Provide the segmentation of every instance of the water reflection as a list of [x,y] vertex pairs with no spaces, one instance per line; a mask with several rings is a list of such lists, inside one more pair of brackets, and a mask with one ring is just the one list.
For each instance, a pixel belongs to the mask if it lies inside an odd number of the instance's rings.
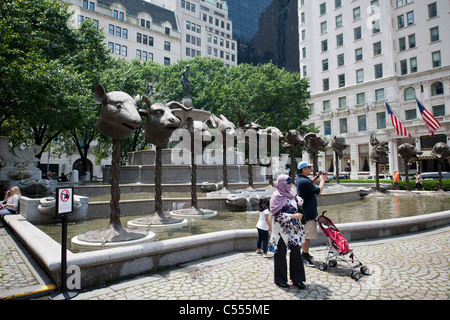
[[[369,196],[359,201],[336,205],[324,206],[318,208],[319,214],[326,210],[326,214],[335,224],[342,223],[368,221],[413,216],[428,213],[450,210],[450,197],[441,195],[426,195],[414,194],[412,195],[387,195]],[[166,231],[158,231],[155,239],[160,240],[169,239],[223,230],[244,229],[255,228],[258,217],[258,212],[219,212],[217,216],[207,219],[195,220],[191,220],[188,225],[177,229]],[[105,219],[96,219],[73,223],[68,224],[68,249],[74,252],[78,252],[76,248],[71,247],[70,240],[74,236],[85,233],[89,231],[102,229],[107,227],[110,218]],[[39,225],[36,226],[60,243],[61,238],[61,226],[53,224],[51,225]],[[127,222],[142,216],[127,216],[121,218],[122,225],[126,226]]]

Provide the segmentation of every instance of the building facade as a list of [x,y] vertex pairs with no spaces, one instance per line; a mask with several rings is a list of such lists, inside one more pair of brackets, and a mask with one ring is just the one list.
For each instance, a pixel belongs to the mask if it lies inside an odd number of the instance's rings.
[[206,57],[213,57],[222,59],[226,66],[237,66],[237,51],[236,40],[233,40],[233,25],[228,15],[228,8],[227,1],[215,0],[146,0],[174,11],[179,21],[181,33],[181,59],[188,59],[198,55]]
[[[432,145],[439,141],[450,143],[450,38],[444,35],[450,28],[450,5],[449,1],[423,0],[355,0],[351,1],[335,0],[307,1],[299,0],[299,43],[301,76],[310,78],[311,114],[308,123],[320,128],[320,133],[330,141],[335,136],[344,136],[348,145],[340,165],[340,171],[350,171],[351,178],[363,178],[375,173],[375,166],[369,159],[371,134],[381,141],[388,141],[390,151],[389,164],[382,169],[381,173],[391,173],[395,170],[404,172],[404,162],[397,155],[398,146],[406,142],[414,144],[418,149],[424,151],[423,160],[409,170],[437,171],[436,163],[428,159]],[[442,125],[431,137],[417,106],[416,97]],[[411,134],[411,138],[397,135],[388,115],[385,103],[389,104],[398,118]],[[319,166],[330,171],[334,171],[333,152],[330,145],[319,159]],[[309,158],[305,152],[304,158]]]
[[233,23],[233,38],[237,40],[237,55],[239,63],[250,63],[255,65],[259,63],[266,63],[271,61],[279,67],[291,72],[298,72],[299,68],[298,35],[298,0],[227,0],[229,16]]

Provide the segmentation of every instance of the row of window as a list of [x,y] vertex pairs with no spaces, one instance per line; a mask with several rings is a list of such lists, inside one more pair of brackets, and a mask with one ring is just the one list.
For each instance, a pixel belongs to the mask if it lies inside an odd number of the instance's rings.
[[[405,59],[400,61],[400,74],[404,75],[408,74],[408,66],[409,68],[409,73],[414,73],[418,71],[418,64],[417,57],[413,57],[408,59],[410,60]],[[441,55],[440,51],[436,51],[431,53],[432,61],[432,67],[436,68],[441,66]],[[378,79],[383,77],[383,64],[374,64],[374,78]],[[364,68],[356,69],[356,83],[360,83],[364,82]],[[345,87],[346,83],[345,74],[338,74],[338,87],[340,88]],[[330,87],[329,85],[330,83],[329,78],[323,78],[322,81],[322,88],[324,92],[329,91]],[[337,62],[338,66],[343,65],[344,63],[344,55],[342,54],[337,56]],[[328,59],[324,59],[322,62],[322,70],[324,71],[328,70]],[[304,67],[303,72],[306,73],[305,65]]]
[[[386,111],[376,113],[376,117],[377,129],[386,129]],[[367,115],[358,115],[357,118],[357,128],[358,132],[362,132],[367,131]],[[344,134],[349,133],[348,128],[348,118],[339,118],[339,134]],[[432,112],[434,116],[443,116],[445,113],[445,105],[438,105],[432,107]],[[405,110],[405,120],[412,120],[417,119],[417,108]],[[324,131],[324,135],[332,135],[332,131],[331,120],[325,120],[323,123]]]

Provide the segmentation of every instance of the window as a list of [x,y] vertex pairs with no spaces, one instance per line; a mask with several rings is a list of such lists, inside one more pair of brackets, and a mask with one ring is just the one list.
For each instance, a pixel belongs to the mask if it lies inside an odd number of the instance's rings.
[[367,131],[366,116],[367,115],[360,115],[362,116],[358,116],[358,131]]
[[328,47],[327,40],[323,40],[321,43],[322,52],[324,52],[328,50]]
[[407,18],[407,24],[410,25],[414,24],[414,13],[412,10],[411,12],[407,12],[406,14]]
[[436,51],[438,52],[433,52],[432,55],[432,64],[433,68],[440,67],[441,65],[441,56],[440,51]]
[[337,65],[339,66],[343,66],[344,64],[344,54],[341,54],[337,56]]
[[165,33],[166,35],[170,35],[170,28],[169,27],[165,27]]
[[374,66],[375,72],[375,79],[382,78],[383,76],[383,71],[382,64],[378,64]]
[[354,40],[357,40],[361,39],[362,35],[361,31],[361,27],[358,27],[354,29]]
[[357,101],[357,105],[361,105],[365,103],[365,93],[363,92],[364,93],[359,93],[356,95]]
[[381,112],[376,114],[377,122],[377,129],[382,129],[386,128],[386,116],[385,112]]
[[379,1],[377,0],[372,0],[371,3],[371,13],[375,13],[379,11],[380,10],[379,5]]
[[417,72],[417,58],[415,57],[411,58],[410,59],[410,72],[413,73]]
[[408,74],[407,73],[407,60],[404,60],[400,61],[401,76],[402,75]]
[[326,3],[322,3],[321,5],[320,3],[320,15],[322,15],[326,13]]
[[347,118],[341,118],[339,122],[340,126],[340,132],[341,134],[348,133]]
[[306,58],[306,47],[303,47],[302,50],[302,54],[303,58]]
[[325,78],[327,79],[323,79],[323,91],[328,91],[329,89],[329,78]]
[[384,89],[382,88],[383,89],[379,89],[375,90],[375,98],[377,102],[379,101],[383,101],[384,99]]
[[336,42],[338,47],[343,45],[344,44],[343,35],[344,34],[338,34],[336,37]]
[[430,19],[437,16],[437,6],[436,2],[433,3],[428,5],[428,14]]
[[368,172],[370,171],[369,158],[369,145],[367,144],[361,144],[363,145],[358,145],[359,166],[359,171],[364,172]]
[[335,20],[336,24],[336,28],[339,27],[343,26],[342,25],[343,20],[342,19],[342,15],[337,15],[339,16],[336,16]]
[[415,98],[415,89],[412,87],[407,87],[409,88],[405,89],[404,94],[404,100],[406,101],[410,100],[414,100]]
[[341,74],[339,75],[338,76],[338,85],[341,89],[341,87],[345,87],[345,74]]
[[409,48],[412,49],[410,48],[414,48],[416,47],[416,43],[415,34],[411,34],[413,35],[409,35],[408,38]]
[[164,65],[170,65],[170,58],[166,57],[164,57]]
[[439,81],[440,82],[436,82],[431,85],[431,91],[432,96],[440,95],[444,94],[444,88],[443,83]]
[[438,116],[444,116],[445,114],[445,105],[437,105],[439,106],[434,106],[432,107],[433,115],[437,117]]
[[416,109],[412,109],[408,110],[405,110],[405,120],[409,120],[416,119],[417,117],[416,113]]
[[353,19],[354,21],[360,19],[361,17],[360,7],[357,7],[353,9]]
[[356,70],[356,82],[358,83],[362,83],[364,80],[364,70],[362,69],[358,69],[360,70]]
[[127,46],[122,46],[122,54],[123,56],[127,56]]
[[328,32],[327,31],[327,22],[325,21],[320,24],[321,32],[322,33]]
[[164,41],[164,50],[169,51],[171,50],[171,46],[170,42],[166,41]]
[[339,97],[338,100],[339,108],[341,109],[346,107],[346,97]]
[[110,35],[114,35],[115,29],[114,25],[111,25],[110,23],[109,28],[109,33]]
[[322,59],[322,71],[327,71],[328,69],[328,59],[324,59],[323,61]]
[[403,51],[406,50],[406,42],[405,37],[401,37],[403,38],[399,38],[399,51]]
[[438,27],[431,28],[430,31],[430,36],[431,42],[439,41],[439,27],[437,26]]
[[323,101],[323,111],[327,111],[330,110],[330,100],[327,100]]
[[382,41],[378,42],[377,42],[373,44],[373,52],[374,56],[379,55],[382,53],[381,42]]
[[115,53],[116,55],[120,55],[121,53],[121,45],[119,44],[115,44]]
[[398,29],[403,28],[405,26],[404,19],[404,15],[399,15],[401,16],[397,16],[397,21]]
[[114,51],[114,43],[110,42],[108,42],[108,48],[110,53],[113,53]]
[[335,8],[337,8],[341,7],[342,4],[340,3],[343,1],[339,0],[335,0]]
[[331,135],[331,121],[327,120],[329,121],[324,121],[324,135]]
[[372,22],[372,34],[375,34],[380,32],[381,31],[380,26],[380,20],[378,19],[373,21]]
[[359,49],[355,49],[355,61],[359,61],[363,59],[363,49],[361,48],[357,48]]

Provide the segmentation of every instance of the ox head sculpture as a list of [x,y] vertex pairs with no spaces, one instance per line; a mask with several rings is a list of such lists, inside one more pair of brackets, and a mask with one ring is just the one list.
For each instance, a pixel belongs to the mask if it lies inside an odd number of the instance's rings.
[[125,92],[115,91],[107,93],[101,84],[96,86],[95,95],[95,102],[102,105],[99,117],[96,123],[96,127],[100,132],[113,139],[123,139],[128,137],[131,131],[136,129],[143,123],[138,111],[138,106],[140,103],[140,97],[138,96],[134,99]]
[[173,114],[170,108],[173,107],[178,107],[186,111],[190,110],[193,108],[188,108],[181,104],[175,101],[171,101],[165,105],[161,103],[152,103],[148,97],[144,96],[142,98],[142,102],[146,103],[149,109],[148,110],[138,109],[141,116],[146,116],[145,133],[145,139],[146,141],[159,147],[164,147],[168,144],[170,137],[174,131],[181,126],[181,120]]

